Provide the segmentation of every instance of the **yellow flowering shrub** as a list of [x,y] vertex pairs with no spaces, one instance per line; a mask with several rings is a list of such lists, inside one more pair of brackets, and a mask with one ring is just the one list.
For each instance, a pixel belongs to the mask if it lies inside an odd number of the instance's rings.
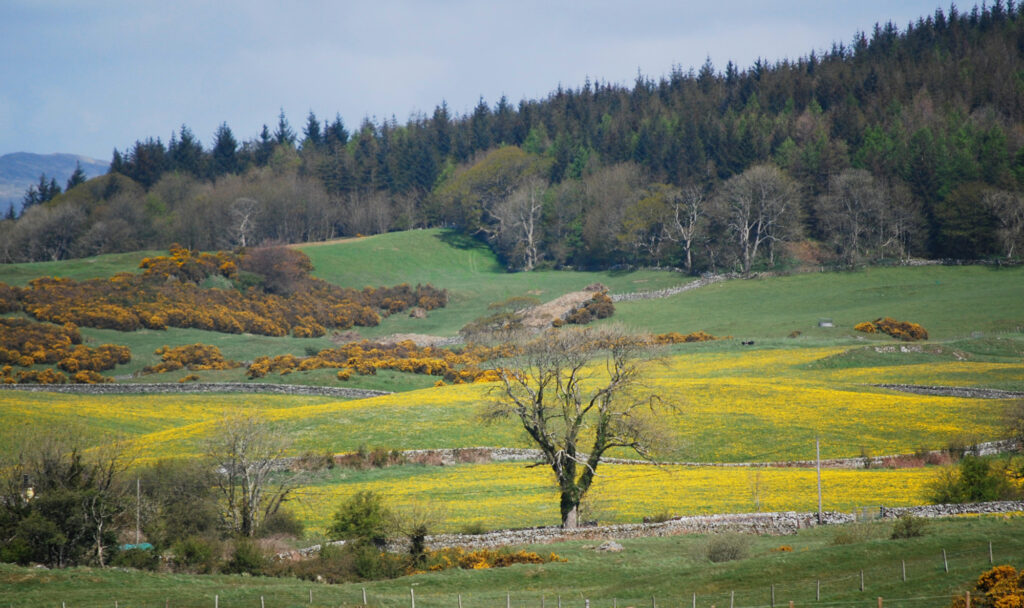
[[447,548],[434,551],[429,551],[425,554],[428,571],[439,571],[453,568],[470,569],[474,570],[506,567],[516,564],[541,564],[555,562],[566,562],[567,560],[552,552],[546,557],[533,552],[522,550],[514,552],[504,549],[492,549],[484,548],[469,552],[461,548]]
[[854,330],[866,333],[885,333],[895,338],[905,341],[928,340],[928,333],[922,326],[916,323],[903,321],[898,321],[889,317],[883,317],[870,322],[863,322],[854,326]]
[[196,344],[171,347],[166,345],[157,349],[154,353],[161,356],[161,362],[155,365],[145,367],[142,372],[146,374],[168,372],[186,368],[191,371],[235,369],[243,365],[239,362],[225,359],[217,346],[196,343]]
[[[1024,608],[1024,571],[1019,572],[1011,565],[998,565],[980,575],[975,584],[975,593],[971,593],[971,606],[979,608]],[[966,598],[958,595],[951,604],[952,608],[964,608],[966,604]]]

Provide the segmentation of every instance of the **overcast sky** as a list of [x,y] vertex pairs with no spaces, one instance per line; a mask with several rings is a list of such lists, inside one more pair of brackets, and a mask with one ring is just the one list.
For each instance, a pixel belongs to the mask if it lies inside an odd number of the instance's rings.
[[351,130],[366,117],[407,119],[414,113],[429,113],[444,100],[455,113],[468,113],[482,96],[491,106],[503,94],[513,102],[544,97],[557,86],[578,87],[587,79],[630,84],[639,72],[656,79],[675,67],[698,68],[708,56],[720,71],[730,59],[743,69],[760,56],[771,61],[829,48],[834,41],[851,42],[854,33],[890,19],[901,28],[941,6],[932,0],[868,0],[825,2],[808,0],[742,1],[626,0],[564,2],[557,0],[419,0],[333,1],[205,0],[0,0],[0,152],[78,153],[108,161],[114,146],[123,150],[148,135],[168,140],[172,131],[186,123],[208,148],[217,125],[226,121],[240,141],[255,137],[264,123],[273,127],[282,108],[297,132],[311,109],[322,120],[339,114]]

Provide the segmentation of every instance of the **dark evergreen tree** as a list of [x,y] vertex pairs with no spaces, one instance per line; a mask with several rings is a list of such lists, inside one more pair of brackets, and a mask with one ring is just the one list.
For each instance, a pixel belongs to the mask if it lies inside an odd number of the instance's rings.
[[72,174],[68,179],[66,183],[65,190],[66,191],[70,190],[79,184],[84,183],[87,179],[85,172],[82,170],[80,162],[76,160],[76,168]]
[[326,143],[333,152],[340,153],[340,149],[346,145],[349,139],[349,134],[339,114],[336,114],[334,121],[324,129],[325,134],[324,137]]
[[239,171],[238,142],[225,121],[220,125],[215,133],[214,144],[211,153],[211,173],[214,178]]
[[287,120],[284,112],[282,108],[279,114],[277,127],[273,135],[274,141],[279,145],[290,145],[294,146],[297,137]]
[[314,148],[320,147],[324,141],[324,134],[321,133],[319,121],[313,111],[310,109],[306,125],[303,130],[303,148],[310,146]]
[[181,127],[177,139],[173,136],[168,148],[169,165],[171,170],[189,174],[198,177],[204,176],[206,172],[205,167],[206,163],[205,153],[200,142],[189,128],[184,123]]

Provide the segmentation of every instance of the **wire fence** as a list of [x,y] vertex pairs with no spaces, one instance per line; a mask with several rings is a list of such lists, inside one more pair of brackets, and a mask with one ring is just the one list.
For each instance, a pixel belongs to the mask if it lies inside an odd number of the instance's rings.
[[224,579],[223,590],[176,589],[172,578],[161,582],[166,591],[146,587],[145,580],[139,581],[139,588],[112,592],[106,598],[84,597],[90,582],[84,579],[70,594],[84,599],[53,600],[54,593],[25,593],[13,598],[0,588],[0,608],[342,608],[367,606],[385,608],[784,608],[788,606],[879,606],[894,607],[949,606],[958,594],[970,589],[979,575],[995,564],[1022,559],[1018,547],[1006,546],[1001,553],[999,544],[987,540],[974,542],[965,550],[950,552],[940,549],[930,554],[917,553],[897,562],[879,563],[851,574],[828,576],[829,563],[821,564],[823,576],[808,575],[797,579],[784,575],[785,566],[780,566],[779,577],[786,582],[754,584],[745,581],[755,575],[747,574],[733,579],[737,588],[730,588],[721,575],[695,588],[642,596],[632,595],[615,596],[593,595],[570,589],[538,589],[536,584],[521,576],[514,577],[522,585],[529,585],[532,589],[500,588],[487,592],[462,592],[449,590],[450,581],[417,581],[414,577],[396,581],[341,585],[313,584],[306,588],[281,581],[261,579],[240,583],[238,578]]

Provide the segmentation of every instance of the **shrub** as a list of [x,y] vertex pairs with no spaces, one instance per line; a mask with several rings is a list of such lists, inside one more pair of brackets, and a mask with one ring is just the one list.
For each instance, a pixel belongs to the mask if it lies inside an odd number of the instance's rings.
[[224,571],[228,573],[234,573],[238,574],[245,573],[256,575],[261,574],[268,563],[267,559],[262,553],[256,543],[250,539],[246,538],[237,538],[234,542],[234,547],[232,552],[232,556],[225,565]]
[[390,512],[384,504],[382,496],[371,491],[360,491],[343,503],[334,515],[333,522],[328,531],[330,538],[352,540],[363,542],[368,541],[379,547],[385,545]]
[[895,540],[902,539],[916,538],[924,535],[928,523],[926,519],[908,514],[899,517],[894,523],[891,538]]
[[111,565],[124,568],[131,568],[139,570],[147,570],[156,571],[160,563],[159,555],[152,549],[143,549],[133,548],[127,550],[118,552],[111,561]]
[[190,572],[202,574],[213,572],[216,566],[216,546],[212,541],[196,536],[191,536],[172,545],[173,563],[178,568]]
[[569,312],[564,321],[568,323],[577,324],[587,324],[596,319],[602,319],[610,317],[614,314],[615,307],[610,297],[608,296],[606,291],[594,293],[591,299],[579,307]]
[[836,545],[846,545],[864,542],[878,538],[882,535],[879,527],[863,522],[840,525],[831,540],[831,544]]
[[704,554],[706,558],[713,562],[717,563],[742,559],[747,556],[749,549],[749,538],[739,533],[725,533],[713,535],[709,538],[704,547]]
[[866,333],[874,333],[881,332],[904,341],[928,340],[928,333],[920,324],[903,321],[898,321],[888,317],[884,318],[879,318],[871,322],[863,322],[854,326],[854,330]]
[[[1024,574],[1019,573],[1012,565],[998,565],[980,575],[971,594],[971,606],[979,608],[1012,608],[1024,606]],[[966,604],[966,597],[958,596],[952,601],[951,608],[964,608]]]
[[283,535],[301,538],[305,532],[304,524],[296,515],[289,511],[279,510],[264,519],[257,531],[257,536],[263,538],[275,535]]
[[928,499],[935,504],[981,502],[1012,499],[1017,496],[1018,492],[1010,481],[1004,467],[994,466],[993,460],[969,455],[963,458],[956,468],[944,468],[929,485]]

